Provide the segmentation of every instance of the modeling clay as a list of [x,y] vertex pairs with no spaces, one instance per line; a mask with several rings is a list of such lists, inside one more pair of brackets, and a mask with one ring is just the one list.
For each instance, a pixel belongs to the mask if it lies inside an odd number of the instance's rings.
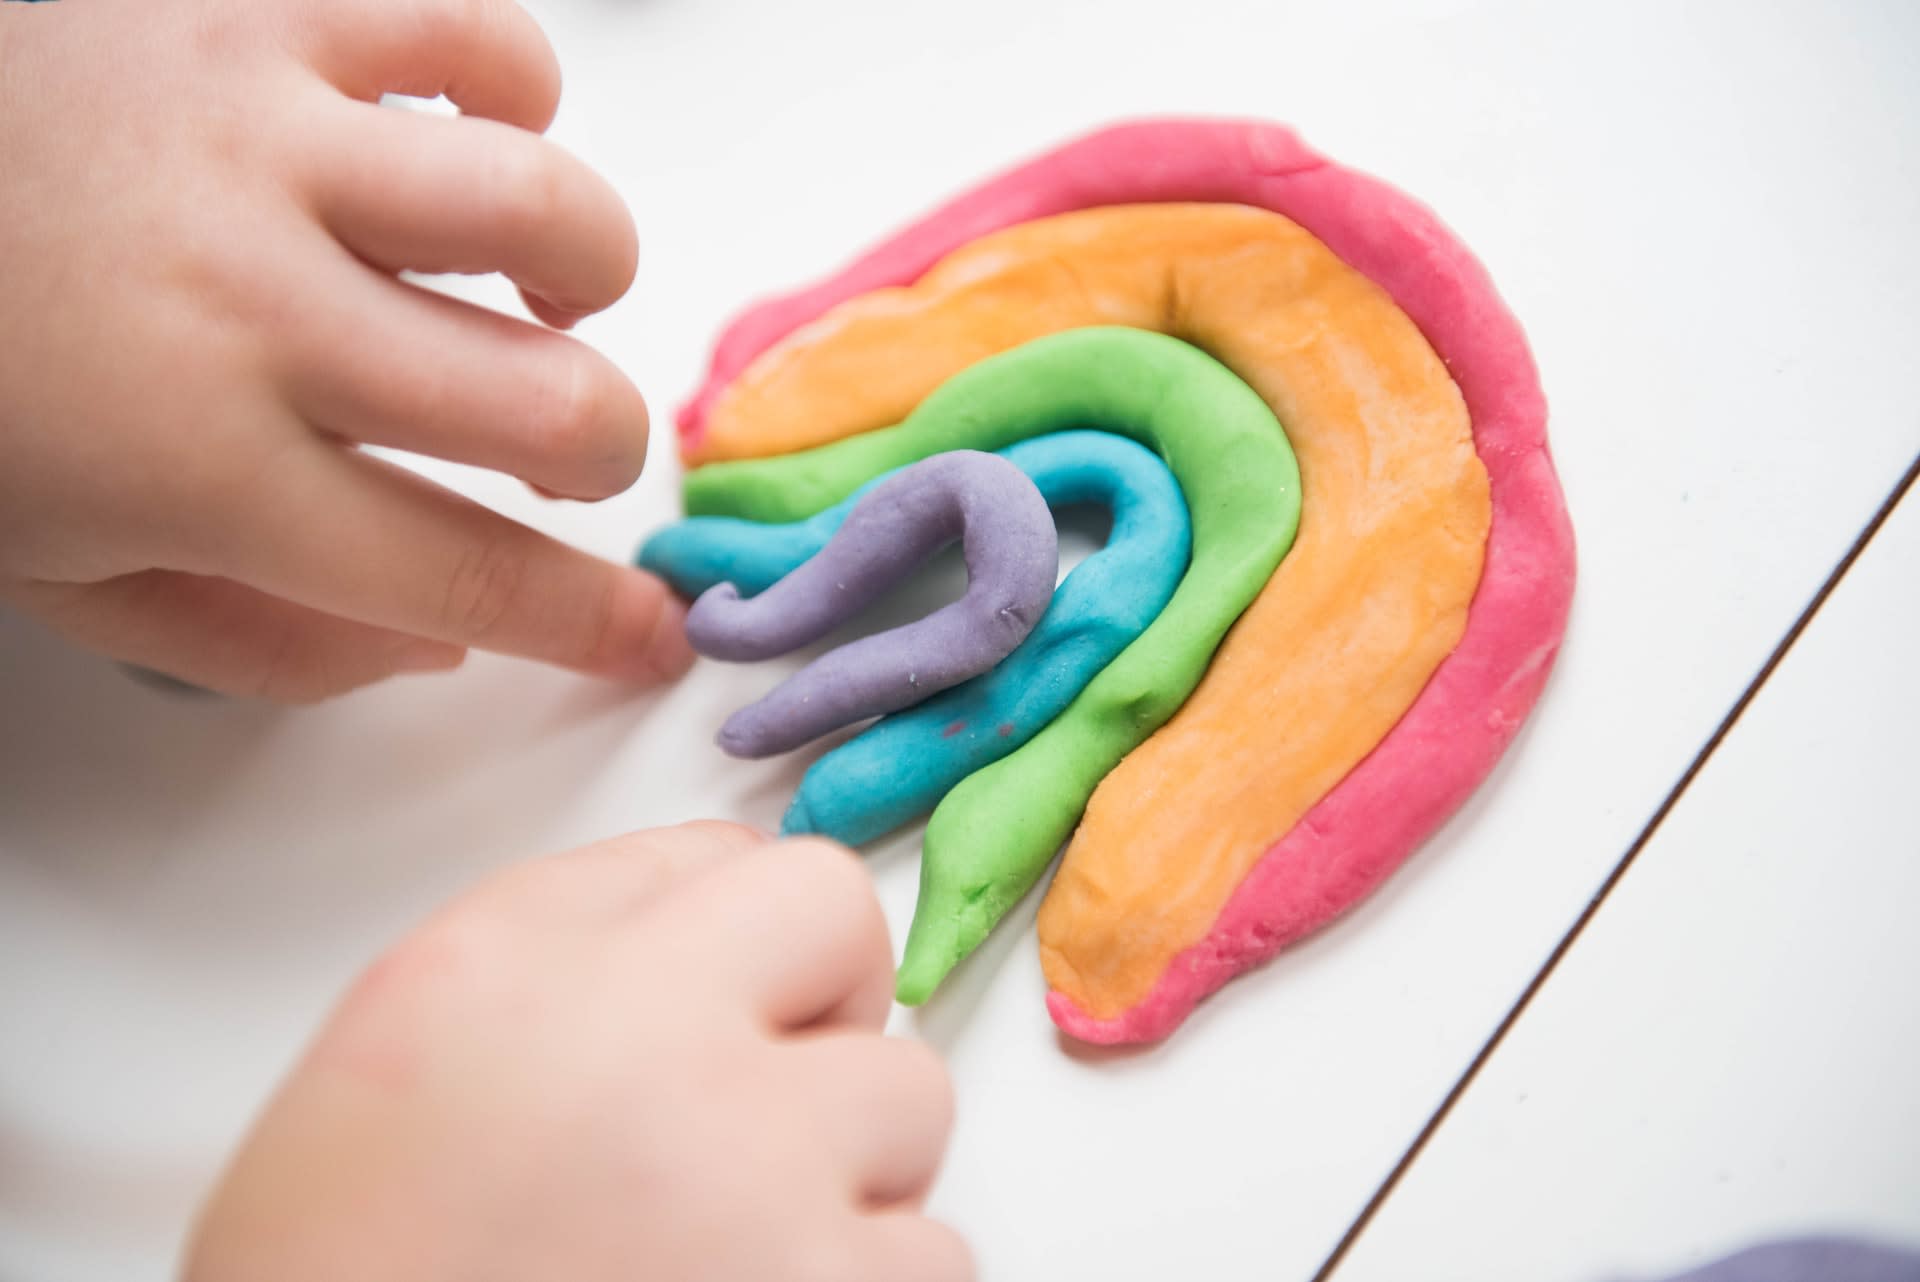
[[689,508],[777,520],[832,502],[872,475],[916,457],[954,448],[989,448],[1063,427],[1090,424],[1141,439],[1162,452],[1188,500],[1193,523],[1193,561],[1166,609],[1063,713],[1022,748],[964,780],[933,813],[924,847],[920,896],[898,985],[902,1000],[917,1001],[980,939],[1046,868],[1102,777],[1181,705],[1228,628],[1265,585],[1294,539],[1301,490],[1292,452],[1272,412],[1250,388],[1195,348],[1157,333],[1117,328],[1093,328],[1056,334],[970,366],[930,393],[899,425],[798,454],[709,466],[689,477]]
[[[1357,903],[1483,779],[1537,696],[1563,631],[1573,578],[1572,539],[1544,442],[1544,401],[1521,333],[1477,263],[1428,211],[1381,183],[1324,161],[1279,126],[1166,120],[1107,130],[1020,167],[936,212],[821,285],[750,311],[721,338],[708,384],[680,416],[689,461],[789,452],[893,424],[955,371],[1045,333],[1097,323],[1162,329],[1209,351],[1261,393],[1291,434],[1308,490],[1299,546],[1229,638],[1187,707],[1101,784],[1042,912],[1041,932],[1053,1017],[1074,1035],[1105,1042],[1164,1036],[1205,993]],[[689,502],[699,502],[705,468],[689,477]]]
[[940,549],[962,539],[970,583],[964,597],[913,623],[848,643],[813,661],[765,697],[729,717],[718,737],[723,750],[740,757],[770,756],[858,720],[909,706],[985,671],[1013,650],[1029,633],[1048,604],[1058,571],[1057,537],[1045,499],[1017,466],[993,455],[963,449],[904,468],[860,499],[823,550],[757,596],[743,599],[729,582],[714,586],[696,601],[686,617],[689,641],[703,655],[737,661],[772,658],[818,639],[864,608]]
[[[986,674],[891,717],[825,755],[806,772],[783,823],[784,833],[819,833],[849,844],[863,844],[928,813],[959,780],[1022,745],[1067,706],[1084,685],[1159,614],[1187,567],[1192,538],[1187,511],[1176,481],[1152,452],[1122,437],[1095,431],[1069,431],[1017,443],[999,453],[1027,473],[1051,507],[1098,503],[1112,514],[1108,542],[1069,573],[1037,627],[1013,654]],[[867,488],[807,521],[772,526],[718,516],[691,518],[659,532],[643,547],[639,562],[691,596],[725,580],[752,594],[766,587],[820,549]]]

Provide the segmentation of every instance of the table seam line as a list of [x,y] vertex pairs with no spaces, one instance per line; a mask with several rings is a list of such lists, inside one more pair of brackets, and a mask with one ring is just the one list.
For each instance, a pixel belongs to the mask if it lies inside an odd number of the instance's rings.
[[1916,456],[1839,560],[1634,839],[1450,1089],[1310,1280],[1328,1282],[1502,1043],[1655,834],[1869,544],[1920,478],[1920,457]]

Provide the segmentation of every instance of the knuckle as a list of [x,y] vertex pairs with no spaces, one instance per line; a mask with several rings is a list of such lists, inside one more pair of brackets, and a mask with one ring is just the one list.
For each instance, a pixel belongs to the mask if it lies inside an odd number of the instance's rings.
[[741,871],[757,895],[791,904],[804,904],[808,916],[817,922],[834,955],[857,970],[853,978],[880,986],[892,973],[892,953],[887,922],[865,867],[853,852],[826,839],[805,838],[773,842],[749,853]]
[[591,872],[583,883],[580,862],[576,857],[592,847],[513,862],[492,871],[445,908],[436,922],[463,938],[472,940],[474,953],[505,947],[508,937],[522,934],[533,924],[550,918],[557,911],[564,912],[583,884],[591,884]]
[[707,870],[722,864],[731,856],[764,843],[764,839],[747,827],[722,821],[697,821],[666,828],[644,830],[598,843],[598,848],[647,867],[652,876],[645,886],[647,894],[637,897],[654,909],[671,912],[662,902],[671,898],[671,892],[700,877]]
[[541,921],[552,906],[554,889],[564,883],[570,872],[564,864],[552,857],[513,861],[494,869],[436,911],[418,931],[425,938],[438,941],[437,948],[479,964],[492,958],[517,954],[529,929]]
[[493,958],[502,952],[503,919],[481,896],[472,896],[445,907],[386,950],[361,976],[350,994],[354,1003],[393,1002],[411,1004],[427,993],[444,1000],[484,989]]
[[879,904],[864,866],[853,852],[835,843],[823,839],[805,838],[784,843],[780,856],[792,865],[796,876],[813,889],[827,909],[853,923],[867,917],[879,919]]
[[450,573],[441,609],[441,620],[447,632],[457,637],[482,641],[495,633],[514,608],[525,588],[530,568],[527,554],[513,539],[496,537],[476,543],[463,552]]
[[685,822],[668,829],[656,830],[655,835],[661,837],[672,835],[687,838],[702,844],[723,848],[746,848],[766,844],[766,836],[750,826],[730,821],[709,819]]
[[193,5],[184,16],[188,24],[188,38],[195,51],[211,58],[222,60],[255,56],[267,18],[278,17],[265,7],[240,4],[216,4]]

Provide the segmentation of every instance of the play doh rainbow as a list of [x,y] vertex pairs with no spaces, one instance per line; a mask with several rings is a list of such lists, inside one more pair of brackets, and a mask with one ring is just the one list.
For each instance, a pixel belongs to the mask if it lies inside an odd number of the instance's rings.
[[[1212,357],[1263,403],[1298,464],[1298,529],[1179,705],[1093,787],[1040,912],[1039,936],[1052,1016],[1071,1035],[1100,1043],[1150,1040],[1168,1034],[1204,995],[1355,905],[1413,851],[1484,778],[1537,698],[1563,632],[1574,578],[1571,530],[1545,443],[1545,402],[1521,332],[1477,263],[1429,211],[1387,186],[1319,158],[1282,127],[1241,122],[1161,121],[1118,127],[1072,143],[959,198],[820,285],[749,311],[721,337],[708,381],[679,416],[689,509],[786,521],[811,516],[872,477],[821,469],[836,449],[880,471],[904,461],[881,442],[950,379],[1048,336],[1115,328],[1162,336]],[[991,797],[1020,787],[1012,756],[964,781],[942,807],[973,794],[965,840],[990,842]],[[961,921],[965,909],[924,876],[915,934]],[[948,839],[937,812],[928,834],[928,868],[941,868]],[[952,963],[955,938],[935,940],[935,972]]]

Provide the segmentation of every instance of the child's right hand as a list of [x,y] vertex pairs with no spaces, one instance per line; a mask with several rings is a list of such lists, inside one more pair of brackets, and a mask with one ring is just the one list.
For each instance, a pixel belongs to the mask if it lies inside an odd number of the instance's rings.
[[818,840],[772,843],[730,824],[695,824],[621,838],[505,871],[446,909],[378,963],[351,991],[263,1116],[203,1214],[187,1267],[188,1282],[550,1282],[967,1282],[975,1276],[963,1242],[919,1211],[944,1149],[953,1107],[944,1067],[924,1044],[881,1035],[892,992],[887,930],[863,870],[847,852]]
[[[691,663],[679,607],[655,578],[562,545],[353,447],[376,444],[499,470],[557,495],[596,500],[623,491],[640,473],[648,436],[642,397],[613,364],[570,335],[425,291],[396,278],[402,269],[505,273],[548,325],[562,327],[619,299],[636,272],[635,230],[620,197],[585,165],[540,137],[558,106],[559,67],[537,25],[511,0],[66,0],[51,4],[0,3],[0,594],[85,646],[216,689],[300,702],[401,672],[454,666],[470,645],[635,681],[678,675]],[[463,110],[460,119],[380,107],[382,93],[445,94]]]

